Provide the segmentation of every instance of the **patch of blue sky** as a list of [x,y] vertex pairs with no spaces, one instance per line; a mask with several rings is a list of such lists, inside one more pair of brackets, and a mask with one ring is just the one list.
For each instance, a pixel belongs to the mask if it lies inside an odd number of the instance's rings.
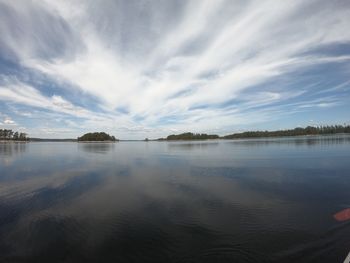
[[194,105],[188,108],[190,109],[187,110],[192,111],[206,109],[208,109],[212,107],[214,105],[210,104],[197,104],[199,105]]
[[303,97],[307,95],[316,97],[319,96],[317,92],[330,89],[336,86],[346,82],[350,80],[350,77],[344,63],[326,63],[328,64],[323,64],[306,68],[298,69],[288,73],[280,77],[275,78],[271,81],[245,89],[241,94],[242,95],[246,94],[265,91],[270,92],[288,92],[305,91]]
[[[23,69],[18,66],[18,65],[19,64],[14,61],[12,61],[4,56],[3,51],[2,53],[0,48],[0,73],[2,76],[13,75],[21,74],[21,73]],[[0,78],[0,82],[1,80],[3,78]]]
[[189,95],[194,93],[196,89],[196,87],[189,87],[183,90],[181,90],[169,96],[168,95],[168,99],[173,99],[183,97],[185,97]]
[[141,115],[136,115],[132,117],[132,120],[137,123],[139,123],[145,120],[146,117]]
[[154,126],[164,126],[172,124],[175,124],[180,122],[186,119],[189,116],[181,115],[168,115],[158,118],[157,120],[154,124]]
[[85,119],[86,118],[73,116],[70,114],[62,112],[57,112],[50,109],[45,109],[47,108],[26,105],[13,102],[7,102],[5,103],[1,103],[0,106],[0,110],[4,113],[9,116],[15,117],[17,119],[30,119],[30,120],[35,118],[40,119],[45,117],[49,117],[48,118],[49,121],[53,120],[56,118],[74,118],[76,121]]
[[80,107],[87,108],[92,111],[97,112],[103,113],[104,111],[100,106],[102,103],[101,99],[97,97],[82,91],[78,88],[72,86],[71,84],[67,83],[58,82],[39,72],[23,67],[20,65],[11,61],[0,59],[0,84],[6,85],[8,81],[14,83],[19,82],[28,85],[34,88],[40,92],[44,97],[60,96],[75,105]]
[[326,44],[324,44],[308,50],[299,54],[299,55],[304,56],[310,55],[313,56],[317,55],[320,56],[339,56],[350,55],[350,44],[345,42],[344,43],[340,42],[336,43]]
[[224,102],[207,104],[202,104],[194,105],[189,108],[190,111],[201,110],[211,109],[215,110],[226,109],[234,107],[237,107],[245,102],[244,101],[242,98],[233,98],[225,101]]
[[120,106],[122,107],[118,107],[114,110],[117,112],[121,114],[125,114],[126,115],[130,113],[129,109],[128,108],[128,107],[123,106],[125,107]]

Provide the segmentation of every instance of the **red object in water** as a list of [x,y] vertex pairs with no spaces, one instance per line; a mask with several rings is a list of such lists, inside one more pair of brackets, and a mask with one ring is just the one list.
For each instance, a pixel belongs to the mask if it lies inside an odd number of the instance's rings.
[[335,214],[334,217],[337,221],[343,221],[350,220],[350,208],[346,208],[348,209],[345,209]]

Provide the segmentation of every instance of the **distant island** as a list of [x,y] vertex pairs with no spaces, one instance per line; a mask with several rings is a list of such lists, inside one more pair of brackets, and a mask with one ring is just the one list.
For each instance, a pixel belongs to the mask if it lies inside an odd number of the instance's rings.
[[0,129],[0,140],[13,141],[27,141],[30,139],[26,136],[28,135],[25,133],[14,131],[13,131],[10,129]]
[[297,128],[285,130],[267,131],[249,131],[227,135],[221,137],[215,134],[207,135],[209,134],[199,134],[188,132],[176,135],[170,135],[165,138],[156,139],[159,141],[189,140],[198,140],[221,139],[239,139],[248,138],[271,137],[282,137],[291,136],[314,135],[327,135],[343,133],[350,133],[350,125],[334,125],[332,126],[320,126],[318,127],[308,126],[305,128]]
[[341,125],[335,125],[333,126],[320,126],[318,127],[308,126],[305,128],[300,128],[300,127],[292,129],[287,130],[265,131],[249,131],[228,135],[221,137],[224,139],[233,139],[248,138],[271,137],[281,137],[290,136],[313,135],[326,135],[342,133],[350,133],[350,125],[345,126]]
[[170,135],[166,137],[168,138],[161,138],[157,140],[200,140],[215,139],[219,139],[219,136],[217,135],[199,134],[188,132],[177,135]]
[[110,135],[104,132],[96,132],[92,133],[87,133],[82,136],[77,138],[78,143],[79,142],[94,141],[118,141],[114,136],[110,136]]

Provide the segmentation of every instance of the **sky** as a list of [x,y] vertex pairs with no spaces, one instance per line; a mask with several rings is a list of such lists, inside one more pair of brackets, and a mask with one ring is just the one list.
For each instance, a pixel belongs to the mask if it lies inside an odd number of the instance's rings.
[[284,0],[249,1],[245,0],[76,0],[0,0],[0,128],[7,128],[28,133],[30,137],[53,138],[74,138],[87,132],[104,131],[121,139],[134,139],[155,138],[188,131],[223,135],[246,130],[268,130],[292,128],[300,126],[350,123],[350,1]]

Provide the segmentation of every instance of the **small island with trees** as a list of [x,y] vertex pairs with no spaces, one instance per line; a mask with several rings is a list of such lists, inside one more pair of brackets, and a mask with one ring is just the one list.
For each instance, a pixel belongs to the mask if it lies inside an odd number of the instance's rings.
[[217,135],[207,134],[203,134],[187,132],[185,133],[184,133],[176,135],[170,135],[166,137],[168,138],[161,138],[157,140],[170,140],[168,141],[177,140],[202,140],[215,139],[219,139],[219,136]]
[[119,141],[115,137],[108,134],[104,132],[95,132],[93,133],[87,133],[82,136],[77,138],[77,141],[80,142],[102,142],[100,141],[112,142]]
[[10,129],[0,129],[0,141],[27,141],[30,139],[26,136],[28,135],[25,133],[14,131]]

